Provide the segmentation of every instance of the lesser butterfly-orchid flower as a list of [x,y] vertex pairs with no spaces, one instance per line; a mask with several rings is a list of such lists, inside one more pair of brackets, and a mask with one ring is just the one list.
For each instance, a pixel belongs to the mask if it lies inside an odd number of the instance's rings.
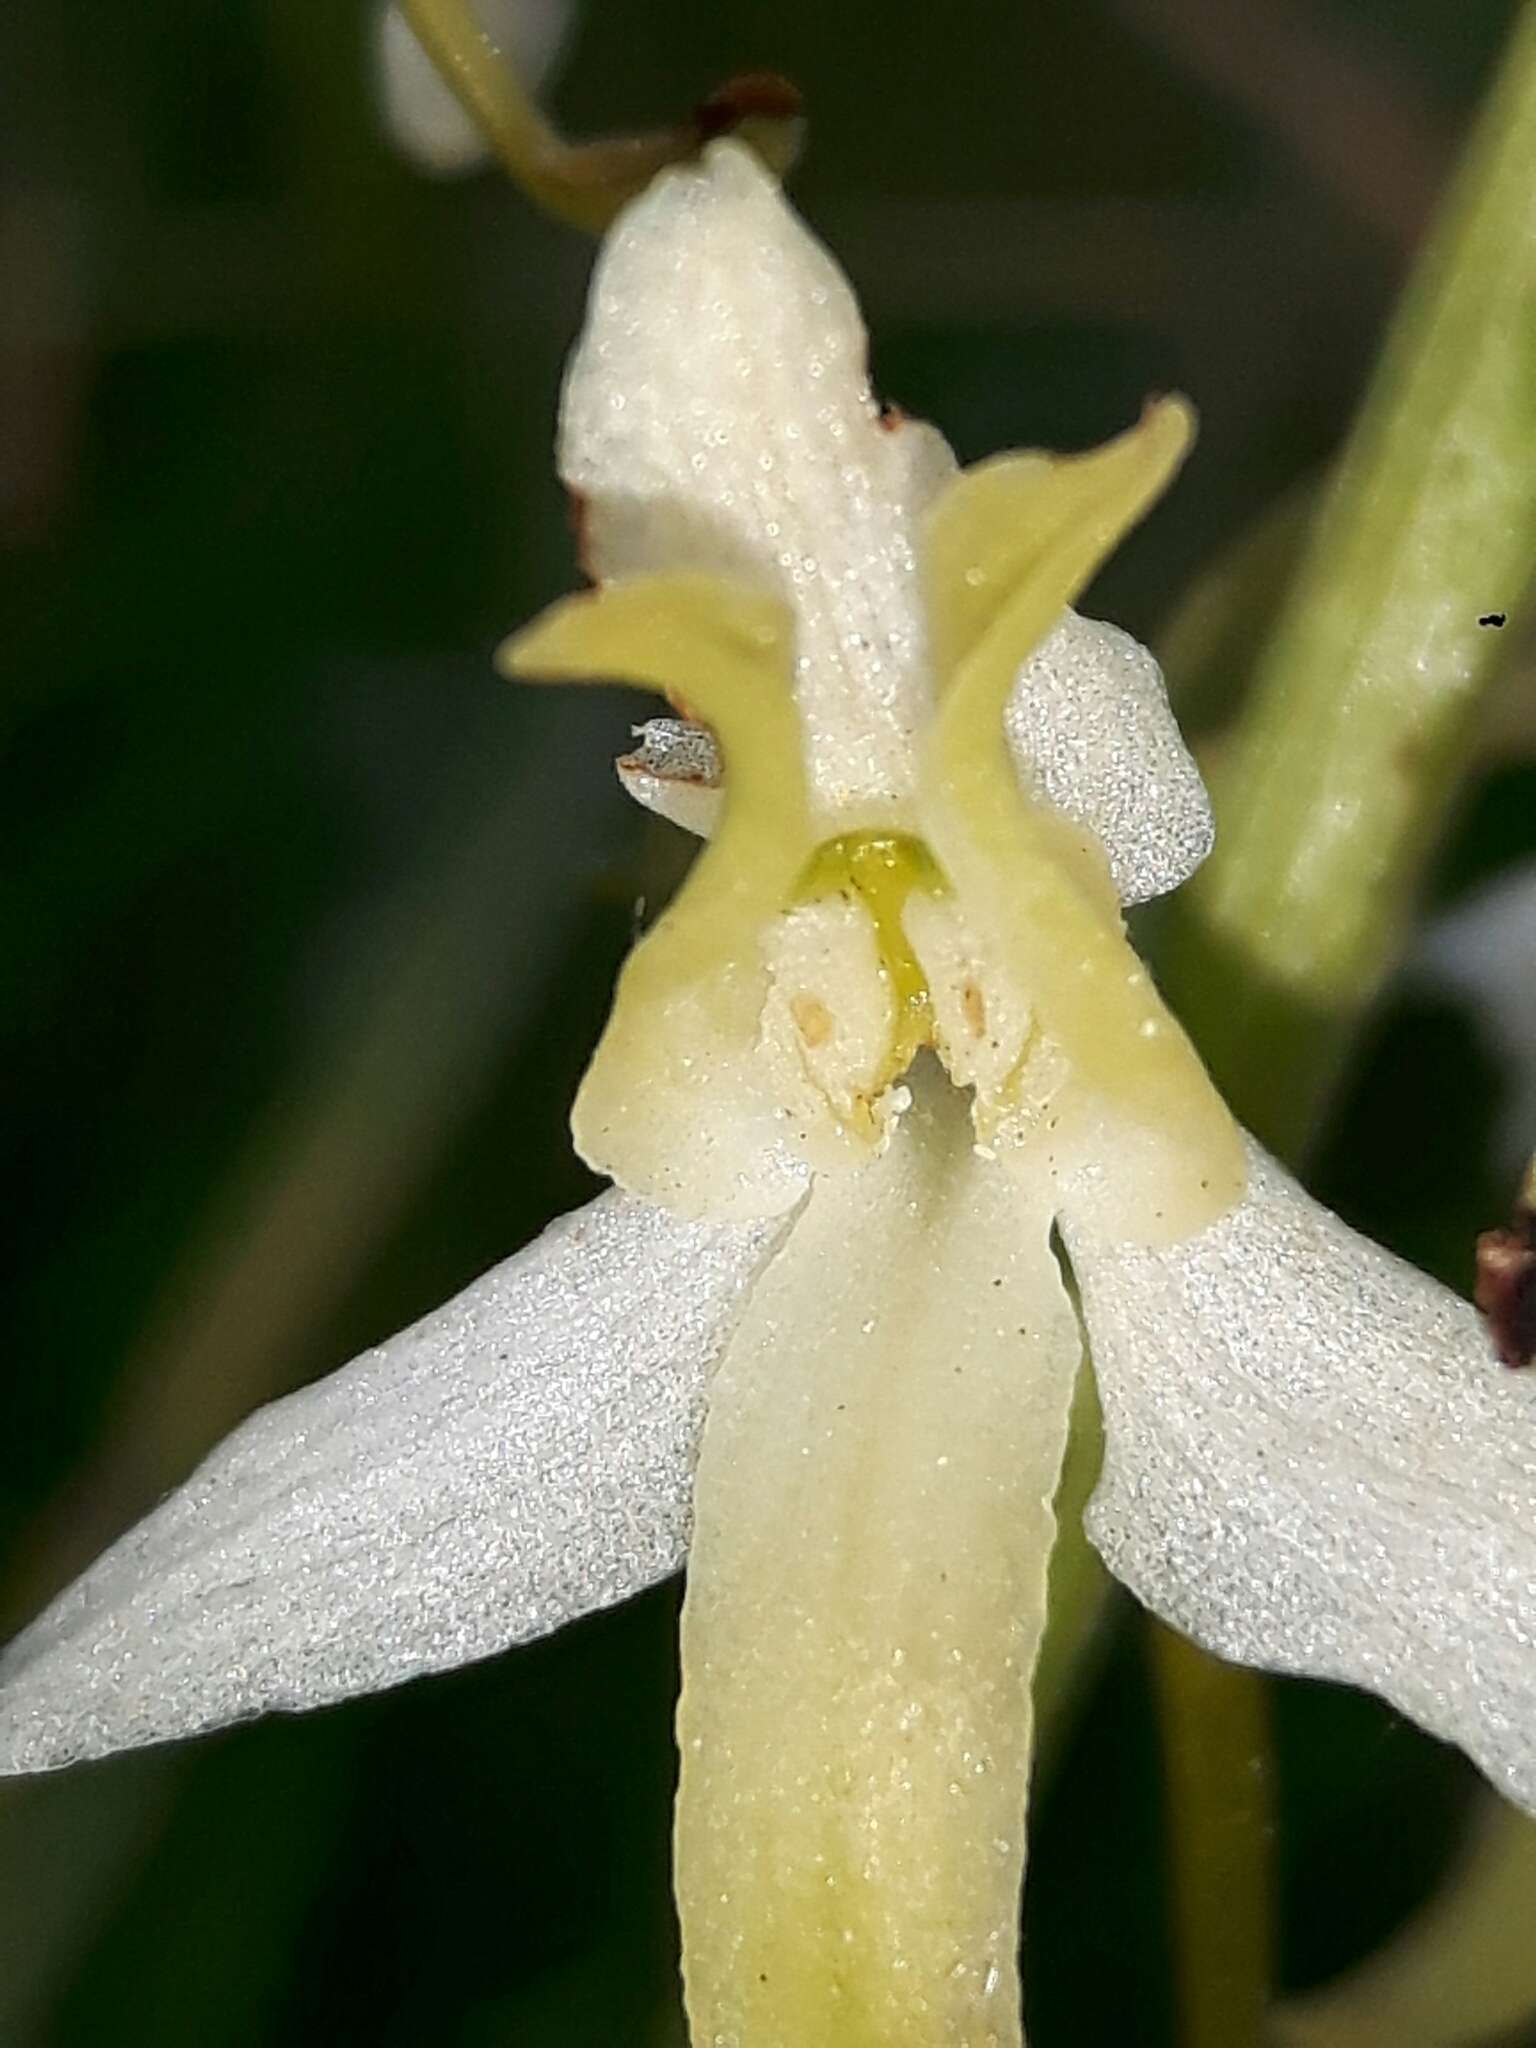
[[1187,444],[1187,409],[1164,399],[1122,438],[1087,456],[1010,455],[962,472],[936,431],[876,406],[850,288],[749,150],[727,140],[658,179],[609,232],[562,402],[561,470],[579,502],[593,590],[557,605],[503,651],[514,674],[630,681],[666,692],[680,717],[653,722],[620,770],[632,794],[708,838],[681,891],[632,953],[573,1113],[577,1147],[615,1186],[410,1330],[249,1421],[8,1648],[0,1668],[0,1768],[28,1772],[386,1686],[534,1638],[688,1565],[676,1864],[690,2023],[699,2048],[1018,2043],[1017,1925],[1030,1754],[1030,1697],[1068,1417],[1085,1332],[1105,1424],[1104,1465],[1087,1526],[1108,1567],[1150,1608],[1224,1657],[1366,1685],[1469,1754],[1508,1796],[1536,1809],[1536,1391],[1497,1364],[1473,1309],[1349,1231],[1238,1130],[1124,937],[1121,906],[1174,888],[1209,850],[1210,812],[1147,653],[1068,608],[1105,553],[1165,487]]

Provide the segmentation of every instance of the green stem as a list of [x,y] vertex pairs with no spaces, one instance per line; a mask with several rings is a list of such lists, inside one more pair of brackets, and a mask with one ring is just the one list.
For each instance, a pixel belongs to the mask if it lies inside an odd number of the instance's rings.
[[[1315,1132],[1366,1014],[1395,958],[1429,858],[1476,747],[1478,716],[1506,637],[1482,618],[1518,612],[1536,557],[1536,5],[1528,6],[1394,325],[1362,413],[1321,509],[1213,781],[1219,850],[1170,915],[1164,980],[1236,1113],[1281,1155],[1296,1161]],[[1154,1653],[1167,1768],[1178,1977],[1187,2048],[1237,2048],[1260,2039],[1271,1974],[1273,1926],[1267,1720],[1262,1677],[1219,1665],[1159,1630]]]
[[1267,1143],[1294,1157],[1309,1141],[1364,1014],[1397,952],[1424,871],[1476,742],[1478,713],[1509,634],[1479,621],[1495,612],[1517,617],[1536,558],[1536,27],[1536,11],[1528,7],[1388,339],[1382,362],[1213,782],[1220,850],[1170,917],[1166,984],[1222,1086]]
[[1172,1847],[1170,1881],[1177,2000],[1182,2048],[1261,2048],[1273,1973],[1274,1920],[1269,1860],[1274,1833],[1272,1744],[1266,1679],[1260,1673],[1218,1662],[1185,1638],[1153,1622],[1149,1638],[1163,1756],[1164,1790]]
[[585,152],[568,144],[557,134],[477,20],[469,0],[401,0],[411,28],[511,176],[537,204],[568,223],[594,233],[601,232],[626,197],[641,189],[662,163],[684,154],[693,143],[693,137],[646,138],[650,151],[641,161],[638,144],[627,145],[626,177],[615,162],[596,167]]

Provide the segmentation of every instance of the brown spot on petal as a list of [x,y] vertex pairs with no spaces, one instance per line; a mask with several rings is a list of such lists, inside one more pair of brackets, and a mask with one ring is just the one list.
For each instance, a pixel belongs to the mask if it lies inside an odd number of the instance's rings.
[[806,1045],[814,1050],[827,1043],[833,1033],[833,1019],[825,1004],[819,998],[809,994],[797,994],[791,1001],[789,1007],[797,1029]]
[[1507,1366],[1520,1369],[1536,1362],[1536,1171],[1534,1167],[1516,1204],[1511,1226],[1482,1233],[1477,1240],[1477,1266],[1473,1298],[1485,1318],[1498,1355]]

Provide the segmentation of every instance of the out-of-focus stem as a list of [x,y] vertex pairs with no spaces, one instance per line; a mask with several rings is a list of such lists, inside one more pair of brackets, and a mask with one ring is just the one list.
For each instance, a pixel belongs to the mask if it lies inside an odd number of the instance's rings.
[[1169,1869],[1180,2048],[1257,2048],[1263,2042],[1272,1981],[1274,1936],[1270,1849],[1274,1834],[1272,1742],[1266,1680],[1259,1673],[1219,1662],[1176,1633],[1152,1622],[1149,1639],[1163,1758],[1165,1801],[1174,1846]]
[[793,162],[802,139],[800,96],[783,79],[765,74],[741,77],[721,88],[689,121],[674,128],[580,144],[569,143],[556,132],[475,16],[470,0],[399,0],[411,28],[515,182],[542,208],[570,224],[596,234],[665,166],[692,155],[710,136],[730,131],[748,140],[781,176]]
[[1529,1818],[1490,1793],[1480,1799],[1466,1845],[1437,1892],[1386,1945],[1341,1979],[1283,2008],[1270,2020],[1274,2048],[1486,2048],[1486,2043],[1529,2039],[1529,2023],[1536,2006],[1536,1962],[1529,1933],[1536,1904],[1536,1828]]
[[1292,1156],[1307,1143],[1363,1014],[1392,961],[1428,858],[1477,740],[1477,714],[1507,636],[1489,617],[1517,618],[1536,560],[1536,90],[1536,10],[1527,9],[1388,340],[1383,360],[1258,670],[1239,726],[1223,749],[1213,782],[1220,850],[1171,915],[1164,978],[1218,1079],[1266,1143]]

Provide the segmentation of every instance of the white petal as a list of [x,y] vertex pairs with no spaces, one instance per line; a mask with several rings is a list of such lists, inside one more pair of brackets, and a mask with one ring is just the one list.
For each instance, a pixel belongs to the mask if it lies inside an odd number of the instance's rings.
[[722,141],[700,163],[663,174],[610,232],[596,271],[587,328],[567,376],[562,415],[560,471],[583,502],[588,567],[599,577],[693,568],[754,581],[792,599],[798,614],[801,706],[817,796],[829,805],[904,796],[910,785],[909,742],[928,704],[914,556],[914,519],[953,463],[934,431],[881,414],[868,385],[865,334],[854,299],[837,266],[786,205],[776,182],[747,148]]
[[676,1568],[684,1550],[694,1447],[705,1382],[773,1232],[681,1224],[637,1200],[611,1192],[552,1228],[443,1308],[327,1379],[250,1417],[167,1502],[109,1551],[0,1656],[0,1772],[33,1771],[218,1726],[268,1710],[306,1708],[484,1657],[631,1595]]
[[819,1179],[788,1242],[764,1273],[712,1388],[699,1468],[696,1534],[684,1612],[677,1876],[693,2039],[772,2043],[1018,2042],[1017,1931],[1031,1734],[1030,1678],[1044,1620],[1052,1509],[1081,1346],[1075,1318],[1049,1247],[1049,1208],[1026,1209],[1009,1174],[975,1155],[963,1098],[916,1075],[914,1105],[882,1157],[858,1173]]
[[1174,889],[1200,865],[1213,845],[1214,825],[1204,785],[1169,709],[1162,674],[1154,657],[1125,631],[1069,611],[1022,669],[1006,710],[1008,736],[1022,780],[1068,816],[1092,830],[1106,849],[1113,878],[1123,902],[1138,903]]
[[[388,132],[401,151],[425,170],[440,175],[457,175],[482,168],[492,160],[492,151],[416,37],[394,0],[377,14],[376,63],[379,95]],[[475,11],[489,39],[515,68],[524,90],[535,92],[554,64],[571,20],[571,0],[475,0]]]
[[1267,1668],[1344,1680],[1378,1692],[1430,1731],[1460,1745],[1503,1792],[1536,1810],[1536,1378],[1500,1367],[1471,1306],[1346,1228],[1250,1142],[1251,1192],[1230,1215],[1184,1246],[1150,1253],[1109,1245],[1066,1223],[1105,1415],[1107,1460],[1088,1529],[1109,1566],[1147,1605],[1221,1655]]

